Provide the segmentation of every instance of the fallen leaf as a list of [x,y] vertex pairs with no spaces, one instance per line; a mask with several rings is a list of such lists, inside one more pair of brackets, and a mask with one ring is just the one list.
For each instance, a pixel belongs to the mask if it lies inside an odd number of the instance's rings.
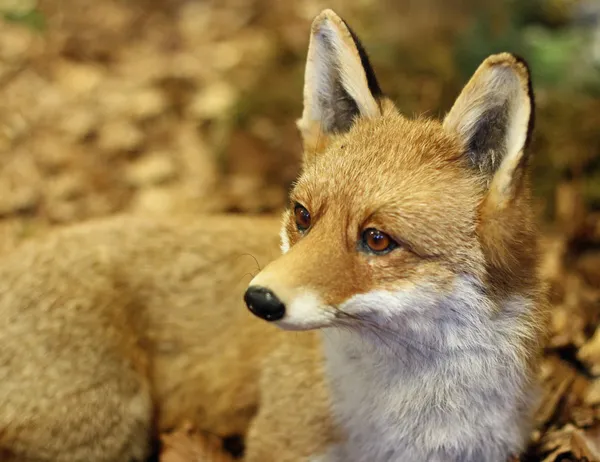
[[234,459],[223,450],[221,438],[194,431],[193,427],[188,421],[178,429],[171,433],[163,434],[161,438],[163,446],[160,456],[159,462],[233,462]]

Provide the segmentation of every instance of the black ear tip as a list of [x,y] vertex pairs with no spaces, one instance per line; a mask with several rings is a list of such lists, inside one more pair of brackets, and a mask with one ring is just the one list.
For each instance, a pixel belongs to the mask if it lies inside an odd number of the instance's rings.
[[377,99],[381,98],[383,94],[372,66],[368,55],[357,35],[344,19],[340,18],[348,30],[356,46],[361,62],[366,74],[368,86],[371,93]]
[[530,67],[527,61],[524,57],[519,54],[515,53],[509,53],[515,60],[518,63],[524,66],[527,70],[529,73]]

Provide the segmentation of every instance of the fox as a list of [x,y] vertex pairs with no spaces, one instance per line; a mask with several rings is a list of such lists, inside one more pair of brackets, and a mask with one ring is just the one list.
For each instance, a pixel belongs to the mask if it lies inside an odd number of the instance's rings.
[[297,123],[304,147],[301,170],[281,218],[233,215],[150,217],[121,215],[74,225],[24,243],[0,260],[0,456],[7,462],[141,462],[149,456],[155,435],[187,420],[218,435],[244,435],[246,462],[501,462],[517,456],[526,446],[539,393],[536,379],[546,323],[544,291],[538,275],[537,231],[530,182],[528,145],[533,131],[534,103],[530,73],[524,60],[510,53],[493,54],[483,61],[443,119],[405,117],[382,91],[362,44],[344,20],[327,8],[312,23],[305,72],[303,113]]

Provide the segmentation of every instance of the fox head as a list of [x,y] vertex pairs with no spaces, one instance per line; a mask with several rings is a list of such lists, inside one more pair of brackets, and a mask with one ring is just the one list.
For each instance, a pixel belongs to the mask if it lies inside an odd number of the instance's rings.
[[299,330],[345,325],[361,318],[380,323],[396,316],[439,312],[443,300],[459,295],[465,286],[491,300],[527,292],[534,286],[535,236],[530,211],[526,148],[533,125],[533,102],[528,68],[522,60],[508,53],[492,55],[481,64],[443,121],[424,119],[411,120],[399,114],[391,101],[384,97],[364,50],[349,26],[331,10],[324,10],[313,22],[305,74],[304,109],[298,124],[304,143],[303,169],[290,195],[289,207],[284,213],[281,235],[283,255],[268,265],[253,279],[244,297],[251,312],[286,329]]

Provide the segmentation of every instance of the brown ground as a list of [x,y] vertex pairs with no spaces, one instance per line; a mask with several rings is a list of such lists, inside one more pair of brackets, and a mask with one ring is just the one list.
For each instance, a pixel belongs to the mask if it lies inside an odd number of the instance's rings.
[[[452,48],[459,33],[472,22],[474,1],[319,1],[220,0],[197,2],[186,0],[102,0],[41,0],[39,7],[47,22],[42,34],[20,24],[0,21],[0,252],[13,247],[18,241],[49,227],[125,211],[132,213],[172,213],[179,210],[259,213],[278,210],[285,201],[286,189],[297,173],[300,146],[293,122],[300,112],[303,64],[311,18],[325,5],[337,9],[363,38],[384,86],[407,114],[446,110],[465,79],[453,60]],[[600,330],[594,335],[600,314],[600,212],[594,210],[588,194],[593,184],[586,175],[600,153],[600,100],[579,96],[574,99],[544,89],[538,93],[539,111],[538,135],[534,144],[541,211],[547,219],[545,275],[550,284],[553,307],[553,332],[542,374],[547,389],[529,461],[600,460]],[[180,432],[165,436],[162,462],[227,461],[218,441],[201,437],[183,424]],[[0,0],[0,11],[21,7],[30,0]]]

